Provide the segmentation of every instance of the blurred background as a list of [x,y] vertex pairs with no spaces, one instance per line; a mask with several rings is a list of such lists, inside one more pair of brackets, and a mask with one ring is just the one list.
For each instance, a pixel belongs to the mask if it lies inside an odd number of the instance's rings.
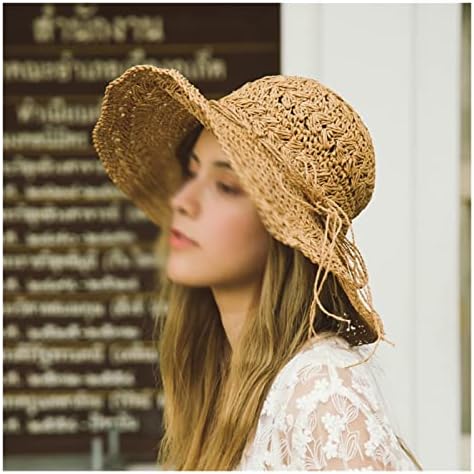
[[265,75],[286,74],[316,78],[334,90],[355,107],[370,130],[377,155],[377,181],[372,201],[354,223],[356,241],[367,263],[375,306],[384,320],[386,335],[396,345],[380,344],[378,354],[385,371],[381,383],[398,430],[426,470],[470,470],[471,400],[470,250],[471,4],[333,4],[317,3],[213,4],[157,3],[31,4],[3,3],[4,50],[3,65],[3,159],[3,469],[8,470],[153,470],[161,435],[162,393],[155,348],[150,336],[154,317],[164,310],[154,300],[159,264],[153,256],[153,244],[159,232],[108,180],[91,144],[91,136],[106,84],[134,64],[151,64],[179,69],[208,99],[221,97],[246,82]]

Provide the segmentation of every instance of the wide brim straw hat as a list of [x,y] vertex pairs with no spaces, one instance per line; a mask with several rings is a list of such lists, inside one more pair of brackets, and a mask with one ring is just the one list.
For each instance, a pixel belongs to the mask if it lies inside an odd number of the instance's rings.
[[[177,70],[137,64],[107,85],[98,120],[92,134],[94,146],[110,179],[159,227],[168,225],[171,214],[168,198],[179,188],[183,178],[183,165],[178,158],[179,150],[185,138],[200,124],[213,133],[227,156],[243,187],[254,203],[264,226],[275,239],[300,251],[318,267],[310,310],[309,339],[314,335],[313,324],[317,306],[328,315],[344,321],[349,319],[328,312],[321,304],[319,296],[324,280],[329,271],[337,278],[358,315],[348,326],[344,337],[353,346],[386,340],[382,320],[373,307],[366,266],[354,240],[352,221],[367,205],[373,193],[375,180],[375,154],[369,132],[359,115],[342,97],[315,79],[281,75],[265,76],[245,84],[218,100],[208,99]],[[345,235],[351,230],[351,241]]]

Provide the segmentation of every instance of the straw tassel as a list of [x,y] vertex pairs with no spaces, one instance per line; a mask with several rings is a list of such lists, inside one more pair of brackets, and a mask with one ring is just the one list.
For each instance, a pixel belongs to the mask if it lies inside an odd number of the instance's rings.
[[[342,222],[340,218],[336,213],[328,214],[328,216],[326,220],[323,241],[321,248],[321,257],[318,266],[318,270],[315,279],[313,289],[313,299],[310,308],[309,318],[308,339],[317,334],[314,332],[314,322],[316,315],[316,304],[326,314],[338,320],[346,322],[350,322],[350,320],[341,317],[326,310],[319,299],[319,295],[328,274],[330,265],[326,265],[326,260],[329,262],[334,254],[334,248],[336,244],[336,240],[342,227]],[[329,227],[333,221],[338,226],[335,232],[333,232],[331,241],[329,246],[326,250]],[[319,277],[324,268],[324,274],[320,282]]]
[[[327,210],[327,215],[318,269],[314,282],[313,289],[313,297],[310,308],[309,317],[308,340],[317,334],[314,329],[314,322],[316,315],[316,306],[320,308],[323,313],[335,319],[348,323],[348,331],[351,323],[351,320],[339,316],[327,310],[323,305],[319,297],[323,285],[327,277],[336,246],[338,242],[338,237],[343,226],[343,220],[340,214],[347,218],[343,210],[337,206],[327,206],[333,209]],[[355,238],[352,223],[348,223],[352,242],[350,246],[355,252],[354,260],[355,266],[349,270],[351,274],[357,282],[359,276],[367,294],[362,293],[363,300],[373,312],[372,295],[366,278],[367,270],[360,253],[357,248],[355,242]],[[394,346],[394,344],[383,336],[378,326],[376,328],[378,336],[373,349],[367,357],[363,358],[360,362],[347,366],[346,368],[354,367],[364,363],[371,359],[374,355],[382,339]],[[320,281],[320,275],[324,268],[324,273]],[[330,241],[328,245],[328,234],[330,233]]]

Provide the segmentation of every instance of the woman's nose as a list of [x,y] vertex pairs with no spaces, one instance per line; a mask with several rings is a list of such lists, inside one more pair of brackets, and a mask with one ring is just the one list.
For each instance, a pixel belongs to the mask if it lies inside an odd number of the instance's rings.
[[185,213],[189,215],[193,215],[197,211],[198,205],[198,199],[196,190],[190,189],[192,187],[185,183],[185,184],[178,189],[175,193],[170,196],[169,201],[170,206],[174,212],[181,213]]

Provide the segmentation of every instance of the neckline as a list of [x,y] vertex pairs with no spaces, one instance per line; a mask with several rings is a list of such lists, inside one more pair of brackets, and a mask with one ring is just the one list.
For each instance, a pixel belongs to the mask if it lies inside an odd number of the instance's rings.
[[321,335],[316,335],[311,338],[305,342],[303,346],[303,350],[312,348],[315,344],[325,342],[336,342],[342,343],[346,348],[349,344],[348,341],[341,336],[336,334],[332,334],[332,335],[324,337],[321,337]]

